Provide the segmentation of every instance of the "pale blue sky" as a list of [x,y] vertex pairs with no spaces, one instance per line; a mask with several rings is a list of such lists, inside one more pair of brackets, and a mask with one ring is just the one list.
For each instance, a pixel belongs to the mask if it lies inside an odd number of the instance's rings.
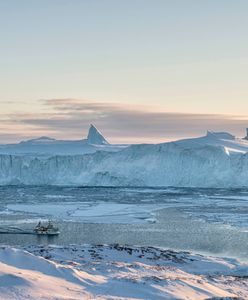
[[[49,113],[48,119],[56,117],[51,106],[45,106],[40,99],[57,99],[72,98],[94,103],[114,103],[124,107],[128,104],[143,105],[136,111],[157,111],[183,113],[236,115],[240,126],[226,128],[240,135],[248,113],[248,70],[248,1],[244,0],[87,0],[0,0],[0,37],[1,41],[0,54],[0,106],[2,123],[0,132],[5,139],[12,134],[14,139],[23,136],[34,136],[45,128],[31,125],[21,121],[24,115],[33,114],[39,119],[39,113]],[[161,120],[160,131],[155,132],[156,139],[164,139],[164,135],[157,132],[163,132],[163,123]],[[199,133],[190,127],[186,133],[193,135]],[[58,135],[59,128],[50,130],[54,135]],[[97,124],[99,111],[93,116]],[[144,105],[156,105],[153,109]],[[171,133],[168,138],[178,137]],[[119,133],[112,134],[114,140]],[[125,134],[128,140],[128,130]]]

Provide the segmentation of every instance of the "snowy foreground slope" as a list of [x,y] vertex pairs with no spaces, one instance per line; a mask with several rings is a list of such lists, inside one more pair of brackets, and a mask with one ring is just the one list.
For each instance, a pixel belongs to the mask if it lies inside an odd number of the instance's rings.
[[247,264],[230,259],[224,259],[194,255],[184,252],[177,252],[149,247],[127,247],[118,245],[106,246],[73,246],[66,247],[45,246],[29,246],[25,250],[6,247],[0,247],[0,299],[11,300],[41,299],[45,300],[66,299],[157,299],[185,299],[189,300],[214,299],[248,299]]
[[106,151],[106,147],[111,147],[111,145],[104,144],[105,149],[98,148],[98,152],[73,155],[59,155],[55,153],[49,156],[31,155],[4,154],[0,155],[0,184],[12,184],[59,185],[126,186],[152,186],[217,187],[248,187],[248,141],[244,139],[238,139],[228,133],[220,133],[208,132],[205,137],[158,144],[142,144],[119,148],[114,151]]

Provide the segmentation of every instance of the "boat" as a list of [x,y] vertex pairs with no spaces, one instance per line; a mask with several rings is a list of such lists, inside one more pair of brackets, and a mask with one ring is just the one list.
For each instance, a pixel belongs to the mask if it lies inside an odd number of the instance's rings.
[[58,235],[59,233],[59,229],[53,225],[53,223],[49,220],[47,224],[43,224],[42,225],[41,220],[34,229],[34,233],[38,235]]

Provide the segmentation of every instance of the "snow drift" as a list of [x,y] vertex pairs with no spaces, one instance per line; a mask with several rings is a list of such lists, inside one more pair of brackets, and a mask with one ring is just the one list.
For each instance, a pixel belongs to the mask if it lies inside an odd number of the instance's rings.
[[157,299],[176,299],[188,300],[199,299],[247,299],[248,288],[247,279],[247,264],[233,259],[225,259],[196,255],[184,252],[180,252],[150,247],[134,247],[117,245],[108,246],[74,245],[64,247],[54,246],[29,246],[24,249],[18,249],[7,247],[0,247],[0,299],[13,300],[35,299],[40,300],[72,299],[76,300],[87,299],[127,299]]
[[199,138],[159,144],[142,144],[121,148],[116,152],[100,151],[79,155],[55,155],[47,157],[37,156],[0,154],[0,184],[55,185],[133,186],[152,186],[217,187],[248,187],[248,141],[236,138],[228,133],[220,133],[208,132],[206,136]]

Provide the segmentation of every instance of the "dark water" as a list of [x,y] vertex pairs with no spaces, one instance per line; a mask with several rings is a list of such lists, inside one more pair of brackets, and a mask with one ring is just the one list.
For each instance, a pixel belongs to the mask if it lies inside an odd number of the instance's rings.
[[[242,189],[227,190],[221,189],[158,188],[96,188],[64,187],[31,187],[9,186],[0,188],[0,220],[1,226],[12,225],[24,228],[32,228],[37,220],[42,219],[53,218],[59,226],[61,233],[58,237],[41,237],[33,235],[16,235],[0,234],[0,243],[13,245],[42,244],[74,244],[92,243],[96,244],[109,243],[123,243],[133,245],[147,245],[186,250],[216,255],[236,257],[244,260],[248,259],[248,189]],[[8,206],[19,204],[25,204],[29,207],[39,204],[52,204],[62,208],[66,205],[75,205],[83,203],[89,205],[94,204],[91,209],[94,213],[94,205],[100,203],[106,205],[119,204],[135,206],[135,211],[142,209],[144,205],[154,211],[157,207],[161,208],[155,213],[156,223],[142,222],[134,222],[136,215],[124,224],[113,217],[111,211],[107,217],[107,221],[101,222],[101,218],[93,223],[89,220],[68,219],[61,218],[51,210],[52,217],[46,212],[36,211],[28,212],[9,209]],[[128,218],[133,214],[129,212]]]

